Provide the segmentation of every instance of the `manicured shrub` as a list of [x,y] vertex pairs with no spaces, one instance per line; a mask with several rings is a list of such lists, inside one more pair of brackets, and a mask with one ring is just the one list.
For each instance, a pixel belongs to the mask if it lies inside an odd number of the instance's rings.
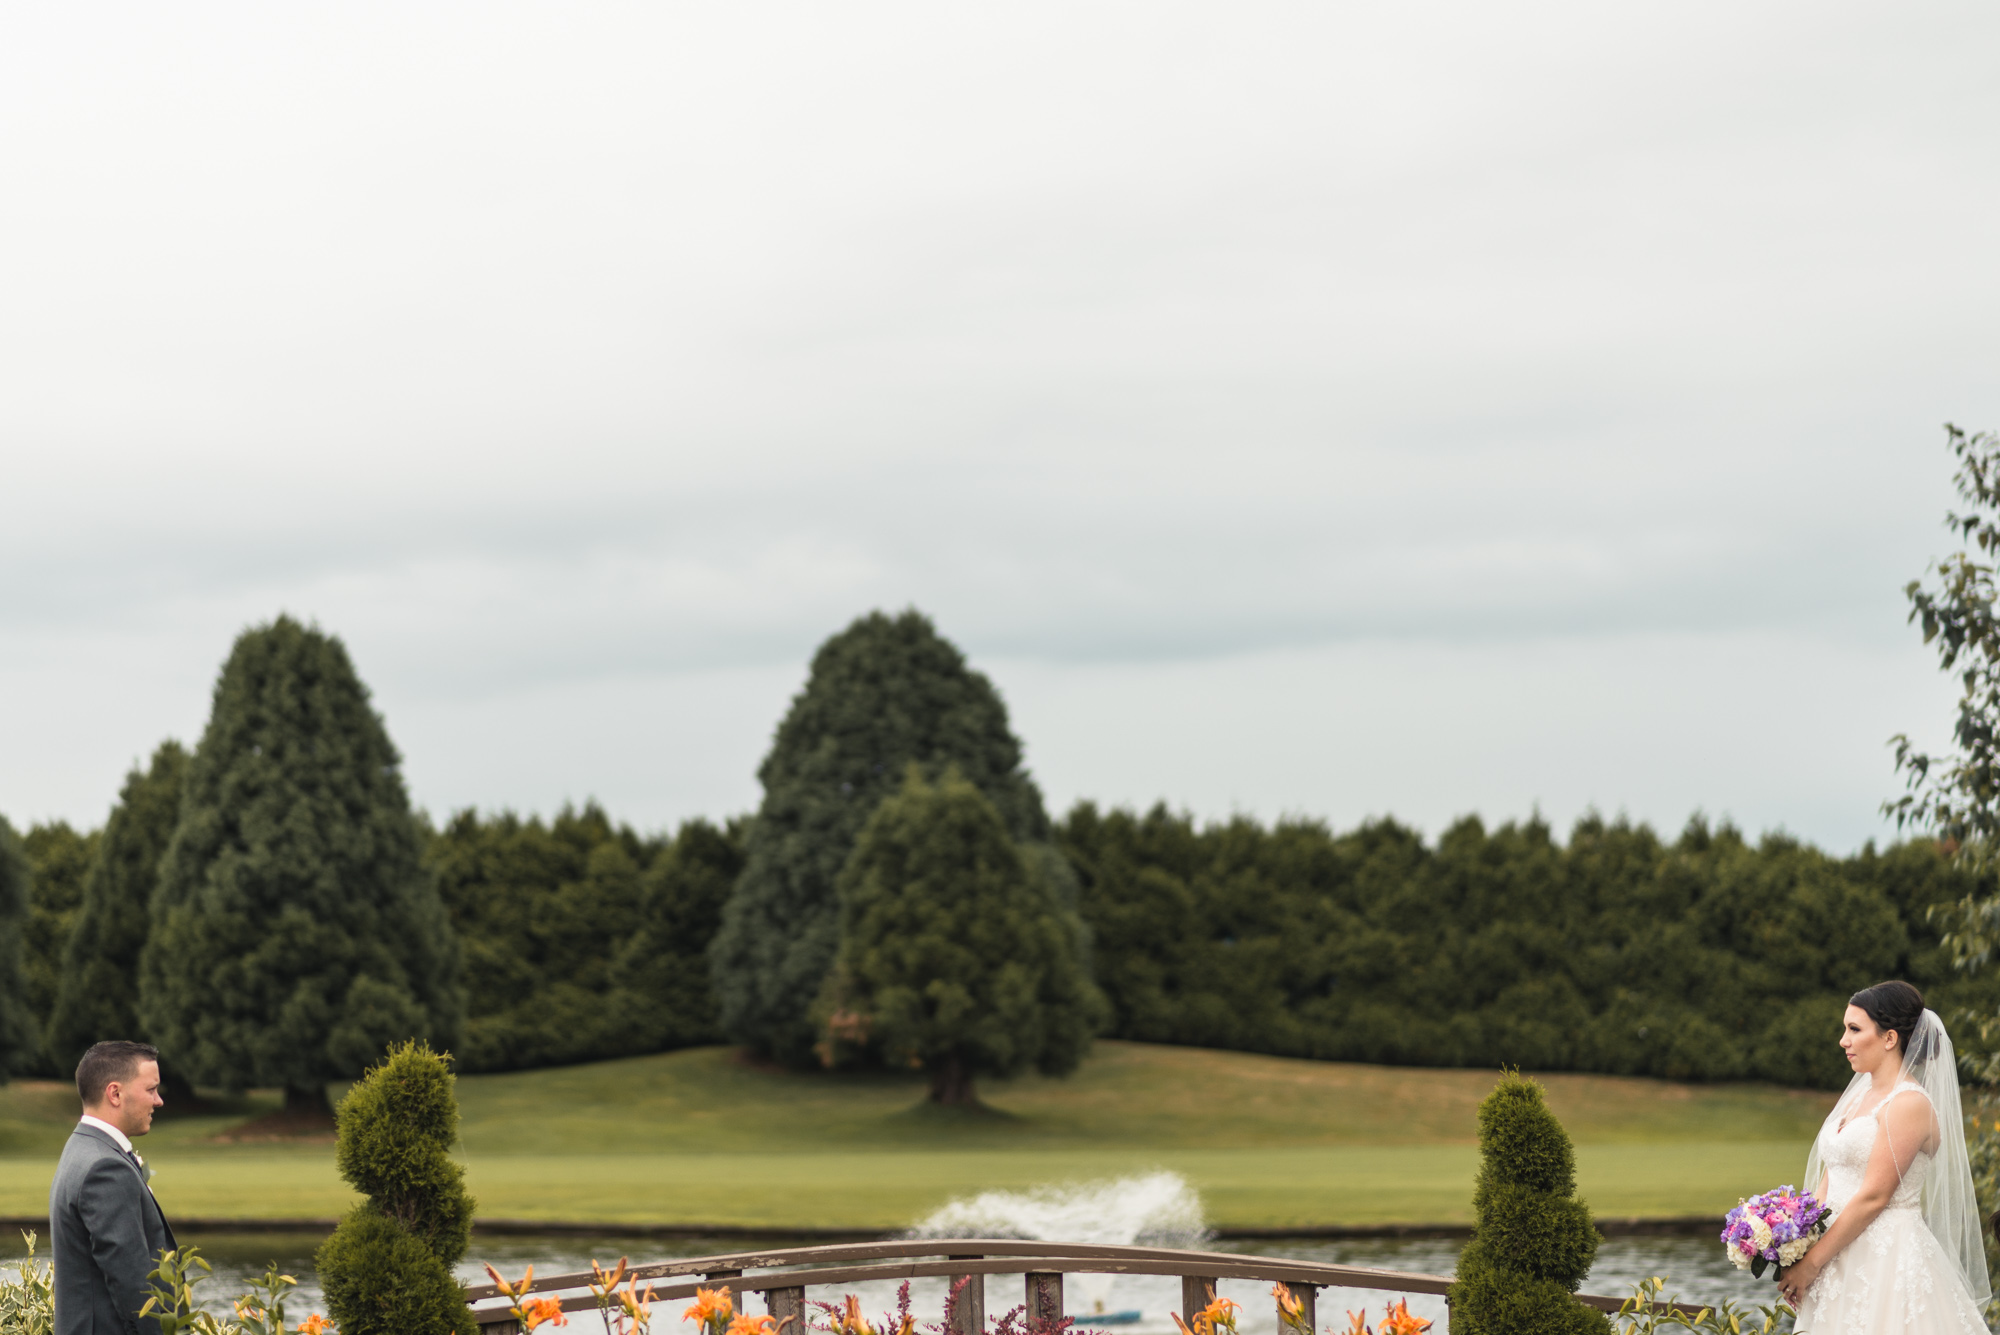
[[1539,1084],[1509,1072],[1482,1103],[1478,1115],[1482,1162],[1474,1195],[1475,1233],[1461,1253],[1451,1295],[1453,1335],[1582,1335],[1611,1330],[1607,1317],[1578,1303],[1573,1296],[1590,1269],[1600,1239],[1586,1206],[1575,1198],[1574,1152],[1568,1136],[1546,1105]]
[[474,1201],[464,1190],[462,1169],[448,1154],[457,1136],[458,1113],[449,1059],[414,1041],[397,1047],[350,1089],[338,1107],[337,1167],[345,1179],[368,1199],[349,1212],[315,1258],[329,1311],[343,1335],[403,1335],[417,1331],[476,1335],[477,1327],[451,1269],[468,1247]]

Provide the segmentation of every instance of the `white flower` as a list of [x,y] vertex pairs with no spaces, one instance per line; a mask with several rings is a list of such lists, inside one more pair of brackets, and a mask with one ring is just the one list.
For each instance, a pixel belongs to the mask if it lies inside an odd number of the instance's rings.
[[1751,1214],[1748,1221],[1752,1231],[1751,1242],[1757,1251],[1762,1252],[1770,1247],[1773,1237],[1770,1226],[1759,1216]]
[[1748,1270],[1751,1263],[1751,1256],[1743,1252],[1739,1247],[1732,1245],[1726,1245],[1726,1251],[1732,1263],[1740,1270]]
[[1810,1248],[1815,1239],[1808,1237],[1801,1237],[1781,1245],[1778,1250],[1778,1261],[1781,1266],[1791,1266],[1802,1258]]

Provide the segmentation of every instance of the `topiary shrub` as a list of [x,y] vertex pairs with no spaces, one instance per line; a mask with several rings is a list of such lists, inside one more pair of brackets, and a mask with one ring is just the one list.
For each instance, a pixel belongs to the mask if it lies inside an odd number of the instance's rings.
[[397,1046],[350,1089],[337,1108],[337,1165],[344,1179],[368,1198],[350,1212],[315,1256],[330,1315],[344,1335],[477,1334],[477,1325],[451,1269],[468,1247],[474,1202],[464,1189],[462,1169],[447,1153],[457,1137],[459,1116],[448,1058],[415,1041]]
[[1574,1152],[1568,1136],[1546,1105],[1540,1085],[1510,1071],[1480,1105],[1478,1121],[1482,1161],[1474,1195],[1475,1231],[1459,1258],[1456,1280],[1449,1294],[1453,1335],[1610,1335],[1608,1317],[1577,1302],[1574,1295],[1590,1268],[1600,1239],[1586,1205],[1575,1198]]

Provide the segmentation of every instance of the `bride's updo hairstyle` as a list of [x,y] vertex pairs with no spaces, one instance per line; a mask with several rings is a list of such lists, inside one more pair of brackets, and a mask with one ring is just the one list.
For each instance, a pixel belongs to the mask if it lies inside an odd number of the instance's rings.
[[1905,981],[1893,980],[1879,983],[1853,994],[1849,1003],[1862,1009],[1881,1032],[1896,1031],[1899,1051],[1907,1055],[1913,1032],[1924,1014],[1925,1006],[1923,997],[1919,990]]

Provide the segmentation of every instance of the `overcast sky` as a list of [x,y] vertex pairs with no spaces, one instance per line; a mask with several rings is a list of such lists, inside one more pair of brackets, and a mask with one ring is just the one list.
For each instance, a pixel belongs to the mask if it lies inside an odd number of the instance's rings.
[[921,607],[1000,687],[1048,798],[1355,821],[1388,813],[1434,832],[1460,813],[1569,822],[1590,806],[1676,830],[1695,809],[1846,850],[1883,835],[1892,732],[1945,737],[1953,692],[1904,620],[1903,584],[1950,547],[1944,422],[1999,427],[2000,7],[1984,4],[1476,4],[478,4],[16,6],[0,54],[0,813],[98,824],[127,768],[167,735],[194,741],[233,635],[284,610],[342,636],[386,717],[420,805],[543,812],[590,797],[645,830],[755,805],[755,767],[815,645],[869,608]]

